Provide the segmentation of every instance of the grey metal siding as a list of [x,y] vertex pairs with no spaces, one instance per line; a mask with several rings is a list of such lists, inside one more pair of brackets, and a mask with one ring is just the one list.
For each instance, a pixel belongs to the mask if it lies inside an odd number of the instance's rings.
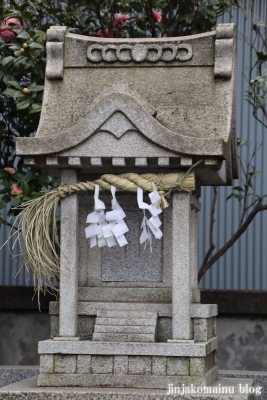
[[[266,244],[267,232],[267,212],[261,212],[254,220],[240,239],[205,275],[200,283],[200,288],[223,289],[267,290],[267,248]],[[255,179],[255,192],[261,195],[267,192],[266,172],[267,168],[267,149],[266,130],[252,115],[252,108],[243,98],[248,87],[248,83],[246,79],[246,69],[249,64],[249,48],[247,41],[252,42],[255,33],[251,28],[251,16],[248,12],[247,20],[241,10],[236,10],[222,17],[220,22],[235,22],[238,29],[238,38],[237,47],[238,51],[237,66],[237,136],[252,143],[249,147],[241,147],[240,152],[242,160],[246,161],[257,143],[263,143],[258,153],[255,162],[256,170],[262,171],[261,176]],[[218,250],[230,237],[237,230],[240,214],[240,210],[237,200],[231,199],[226,202],[226,198],[231,191],[230,187],[220,187],[219,194],[214,235]],[[202,211],[200,215],[199,238],[199,262],[200,266],[209,245],[208,234],[212,196],[212,188],[207,187],[202,190]],[[254,13],[265,21],[267,17],[267,1],[256,0],[254,4]],[[243,1],[243,7],[248,9],[250,1]],[[239,185],[239,181],[235,181],[234,185]]]
[[[26,267],[22,267],[18,273],[19,268],[20,264],[20,259],[16,257],[12,257],[9,250],[14,246],[12,252],[15,254],[19,254],[19,247],[16,242],[15,236],[12,238],[11,243],[0,250],[0,285],[4,285],[9,286],[22,285],[33,286],[34,282],[33,278],[25,268]],[[0,247],[4,244],[8,236],[10,229],[8,226],[2,224],[0,231]],[[7,215],[7,210],[4,210],[3,215],[3,220],[8,220],[9,218]],[[9,222],[12,223],[12,221]]]

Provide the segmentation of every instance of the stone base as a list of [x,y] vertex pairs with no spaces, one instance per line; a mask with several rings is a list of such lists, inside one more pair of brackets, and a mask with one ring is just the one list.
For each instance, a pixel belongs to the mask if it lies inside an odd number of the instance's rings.
[[[106,388],[92,388],[88,389],[82,388],[68,388],[64,387],[60,388],[41,388],[36,386],[36,378],[34,377],[0,388],[0,400],[51,400],[156,400],[190,400],[188,399],[200,400],[204,399],[209,400],[250,400],[254,399],[254,395],[250,394],[242,394],[239,390],[239,386],[251,388],[254,381],[246,379],[246,380],[225,378],[217,380],[216,383],[210,386],[211,394],[189,394],[185,395],[173,394],[168,394],[167,390],[146,389]],[[222,391],[222,388],[230,388],[235,394],[220,394],[219,391]],[[217,390],[217,394],[213,393]]]
[[141,374],[137,375],[93,374],[40,374],[37,381],[39,386],[46,387],[65,387],[69,386],[74,387],[86,387],[127,388],[166,389],[171,383],[176,387],[189,386],[192,384],[196,386],[202,387],[211,385],[216,379],[218,375],[218,371],[217,366],[209,369],[204,376],[179,376],[175,375],[169,376],[152,376]]
[[40,374],[38,378],[38,386],[45,387],[49,386],[56,387],[64,386],[83,387],[122,387],[129,388],[166,389],[171,382],[176,386],[192,384],[199,386],[210,386],[218,377],[218,369],[216,363],[215,350],[217,346],[217,337],[207,342],[201,343],[141,343],[125,342],[115,343],[87,341],[65,342],[45,341],[39,343],[40,363]]

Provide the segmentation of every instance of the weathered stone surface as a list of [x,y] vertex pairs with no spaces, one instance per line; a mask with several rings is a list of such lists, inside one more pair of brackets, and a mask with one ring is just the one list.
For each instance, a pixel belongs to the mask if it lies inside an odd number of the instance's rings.
[[100,356],[92,356],[91,361],[91,368],[92,374],[112,374],[113,372],[113,357],[111,356],[102,356],[98,355]]
[[128,371],[129,375],[151,375],[152,371],[152,357],[148,356],[144,356],[140,357],[136,356],[129,356],[128,359]]
[[212,337],[214,336],[213,322],[213,318],[195,318],[193,319],[194,323],[194,340],[197,342],[203,342],[207,341]]
[[[61,206],[61,221],[60,240],[61,244],[60,249],[60,300],[59,335],[64,336],[75,337],[77,334],[77,314],[78,292],[78,248],[77,244],[78,234],[78,204],[77,193],[62,199]],[[63,170],[61,177],[61,184],[77,181],[77,173],[73,170]]]
[[62,354],[72,354],[111,355],[141,355],[187,357],[204,357],[215,350],[217,347],[217,338],[212,338],[206,343],[125,343],[110,343],[87,341],[56,341],[50,340],[39,342],[39,354],[53,354],[57,353]]
[[144,334],[136,333],[138,334],[110,333],[94,333],[93,335],[93,339],[94,341],[113,342],[155,342],[155,334]]
[[[95,316],[89,315],[78,315],[77,328],[77,335],[83,340],[92,340],[95,323]],[[51,338],[58,337],[59,335],[59,317],[56,315],[51,315]]]
[[[228,143],[232,116],[231,110],[233,102],[234,44],[232,30],[231,36],[217,38],[213,32],[183,39],[183,44],[179,38],[157,39],[124,39],[119,43],[104,39],[95,39],[69,34],[65,36],[64,56],[65,64],[63,81],[47,82],[45,88],[45,97],[50,100],[45,102],[40,124],[36,138],[19,138],[17,146],[18,151],[26,154],[40,151],[48,154],[65,150],[75,146],[74,154],[68,153],[72,157],[76,157],[75,151],[79,143],[89,141],[98,135],[93,134],[103,126],[118,113],[123,114],[130,124],[145,137],[147,145],[142,148],[148,150],[147,156],[150,156],[149,142],[178,153],[208,155],[228,155],[224,151],[223,140]],[[46,76],[57,74],[62,78],[62,42],[48,42],[49,64]],[[125,157],[131,149],[136,151],[135,157],[147,157],[139,153],[133,141],[128,147],[126,154],[113,154],[113,157]],[[58,46],[60,57],[55,57],[55,65],[52,69],[53,73],[49,75],[49,65],[53,64],[51,49]],[[110,140],[103,141],[99,136],[104,152],[110,147]],[[166,69],[172,65],[172,79],[166,79]],[[88,148],[92,151],[92,157],[98,157],[96,149],[90,143]],[[191,77],[197,69],[198,79],[193,86]],[[150,68],[155,69],[157,76],[156,82],[161,82],[160,86],[155,83],[155,77]],[[122,89],[122,78],[126,81],[129,89]],[[116,91],[120,93],[120,103],[116,104]],[[130,47],[130,53],[124,54],[124,45]],[[108,131],[113,135],[112,123],[109,121]],[[70,113],[65,112],[71,104],[75,104]],[[214,72],[216,77],[226,77],[223,81],[214,79]],[[125,134],[131,139],[132,133],[129,129]],[[122,61],[131,54],[127,63]],[[85,67],[79,69],[81,60]],[[90,120],[90,112],[96,117]],[[62,95],[58,100],[58,89]],[[166,99],[165,92],[171,93]],[[149,98],[151,105],[144,100]],[[107,53],[108,45],[112,48]],[[162,154],[158,157],[163,157],[168,155]],[[98,47],[95,53],[94,46]],[[73,60],[68,64],[69,59]]]
[[119,326],[117,325],[124,326],[134,326],[138,325],[155,326],[156,324],[156,319],[142,319],[134,318],[128,317],[130,318],[96,318],[96,325],[110,325]]
[[58,354],[54,356],[54,372],[57,373],[69,374],[76,373],[76,371],[77,365],[76,367],[77,360],[77,356],[75,355],[58,355]]
[[122,311],[120,310],[116,311],[112,311],[99,309],[98,311],[97,309],[97,317],[100,318],[128,318],[153,319],[157,319],[157,314],[152,312],[144,311],[136,311],[128,310]]
[[218,315],[218,306],[214,304],[192,304],[191,309],[191,317],[194,318],[210,318]]
[[157,331],[157,341],[160,342],[166,342],[169,341],[167,340],[172,338],[172,322],[171,318],[160,317],[162,318],[158,318]]
[[139,325],[135,326],[131,325],[127,326],[115,325],[108,326],[110,325],[96,325],[94,329],[95,334],[96,333],[106,333],[135,334],[155,334],[155,327],[152,325]]
[[172,260],[173,266],[172,299],[173,310],[172,325],[172,339],[177,340],[183,339],[188,340],[192,339],[191,324],[191,320],[190,316],[191,310],[191,294],[190,292],[191,284],[190,252],[190,232],[189,232],[191,213],[190,201],[191,193],[180,192],[180,193],[173,193],[172,216]]
[[128,356],[114,356],[114,374],[119,374],[126,375],[128,372]]
[[48,355],[41,355],[40,358],[40,373],[46,374],[47,373],[53,373],[54,371],[54,356],[50,354],[46,354]]
[[[116,388],[117,389],[95,388],[91,387],[90,389],[82,388],[70,388],[66,387],[58,388],[53,387],[39,388],[36,387],[36,378],[31,378],[5,387],[0,389],[0,400],[18,400],[23,398],[27,398],[27,400],[47,400],[48,398],[52,400],[156,400],[183,400],[193,398],[189,395],[167,394],[166,388],[161,390],[155,389],[138,389]],[[245,387],[246,383],[250,388],[253,384],[253,380],[246,378],[246,379],[238,377],[238,379],[224,378],[219,379],[212,387],[233,387],[235,395],[231,395],[231,400],[252,400],[252,397],[248,395],[240,394],[239,389],[239,384]],[[214,394],[208,396],[209,400],[224,400],[226,399],[225,395]],[[200,394],[194,396],[194,400],[203,400],[208,397]],[[179,386],[177,382],[172,382],[174,385]],[[264,400],[261,396],[259,400]],[[140,376],[136,376],[137,379],[141,377]],[[149,375],[144,378],[149,378]]]
[[91,355],[77,355],[77,373],[80,374],[87,374],[91,372]]
[[153,356],[152,359],[152,375],[160,375],[158,376],[166,375],[166,371],[167,359],[166,357],[161,357]]
[[[145,303],[134,303],[101,302],[83,302],[78,302],[78,314],[81,316],[95,316],[97,313],[97,309],[109,311],[129,311],[127,310],[136,311],[145,311],[148,309],[148,305]],[[171,303],[167,304],[163,303],[150,303],[149,306],[149,310],[158,314],[159,317],[172,317],[172,307]],[[59,311],[59,302],[50,302],[50,313],[51,317],[58,315]]]
[[206,370],[205,365],[205,358],[192,357],[191,359],[190,357],[190,375],[195,376],[204,376]]
[[162,250],[163,244],[163,240],[153,240],[153,252],[143,250],[143,245],[139,245],[140,228],[143,217],[143,210],[126,211],[127,224],[130,230],[127,234],[128,245],[120,248],[116,246],[108,248],[108,247],[103,248],[101,252],[101,260],[102,282],[162,282],[163,264],[163,255]]
[[185,375],[185,376],[189,375],[189,358],[177,357],[168,357],[167,360],[167,374],[168,376],[179,375]]

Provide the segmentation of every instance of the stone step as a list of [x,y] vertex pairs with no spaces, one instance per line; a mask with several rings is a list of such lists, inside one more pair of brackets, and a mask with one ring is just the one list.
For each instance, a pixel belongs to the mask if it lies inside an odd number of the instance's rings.
[[97,317],[104,318],[128,318],[149,319],[153,319],[157,318],[157,313],[155,312],[141,311],[125,310],[112,311],[108,310],[104,310],[100,309],[102,310],[97,310]]
[[98,325],[113,325],[117,326],[119,325],[124,326],[122,325],[131,326],[156,326],[156,322],[157,322],[156,318],[154,319],[147,319],[129,318],[96,318],[96,320],[95,324]]
[[129,334],[109,333],[94,333],[93,336],[93,341],[114,342],[155,342],[155,334]]
[[130,333],[136,334],[134,333],[141,334],[155,334],[155,326],[150,325],[138,326],[127,326],[123,325],[123,326],[119,325],[113,326],[115,325],[108,326],[110,325],[95,325],[94,333],[109,333],[132,334]]

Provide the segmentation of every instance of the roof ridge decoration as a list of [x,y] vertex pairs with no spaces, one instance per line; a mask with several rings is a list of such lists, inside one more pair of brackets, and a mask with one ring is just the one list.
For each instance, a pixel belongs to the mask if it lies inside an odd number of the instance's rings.
[[[151,44],[146,45],[142,44],[131,44],[133,45],[125,44],[118,45],[110,44],[105,45],[97,44],[89,45],[87,52],[87,57],[90,62],[97,63],[104,61],[109,63],[118,62],[126,63],[133,61],[137,63],[141,63],[147,61],[154,63],[159,61],[170,62],[175,60],[184,62],[190,60],[193,56],[193,49],[191,45],[184,43],[176,45],[169,43],[162,46]],[[164,54],[164,50],[169,50],[168,54]]]

